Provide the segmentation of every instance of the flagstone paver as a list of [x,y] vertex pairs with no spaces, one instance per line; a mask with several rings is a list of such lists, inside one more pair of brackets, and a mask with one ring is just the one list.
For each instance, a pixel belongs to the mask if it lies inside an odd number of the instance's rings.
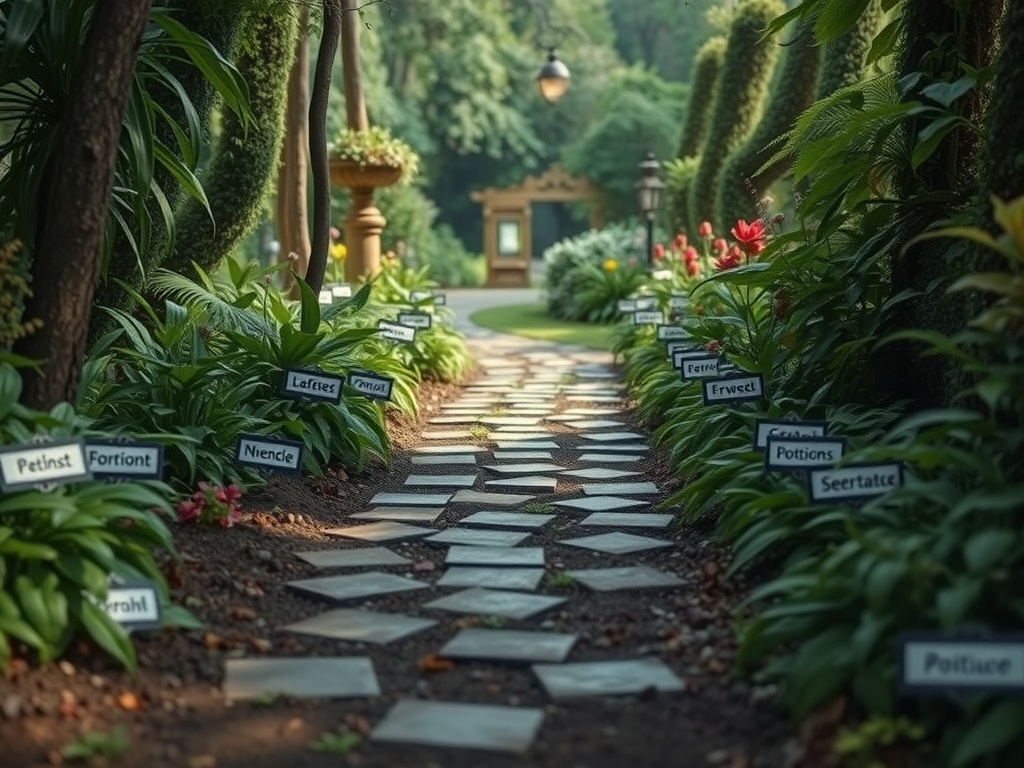
[[287,586],[293,589],[338,601],[358,599],[383,594],[428,588],[429,584],[393,574],[378,572],[370,572],[356,574],[308,579],[286,582]]
[[498,511],[485,510],[473,514],[460,520],[460,525],[538,529],[551,522],[555,519],[555,515],[520,512]]
[[312,565],[321,568],[368,567],[377,566],[395,566],[408,564],[409,560],[383,547],[367,547],[362,548],[341,549],[295,552],[297,556]]
[[496,547],[514,547],[530,536],[528,532],[462,528],[449,528],[424,539],[425,541],[436,544]]
[[581,484],[581,489],[585,495],[644,495],[657,494],[659,490],[654,482],[645,481],[639,482],[597,483],[589,483]]
[[462,630],[439,651],[440,656],[453,659],[470,659],[515,662],[539,662],[558,663],[566,659],[578,637],[572,634],[481,628],[467,628]]
[[648,513],[630,513],[598,512],[590,515],[582,520],[580,524],[586,526],[640,528],[638,527],[661,528],[667,528],[672,520],[672,515],[668,514]]
[[642,458],[637,454],[614,454],[592,453],[583,453],[577,458],[581,462],[623,463],[637,462]]
[[544,710],[505,706],[470,704],[407,699],[397,702],[370,735],[372,741],[399,742],[445,747],[455,747],[517,753],[525,752],[531,746],[544,719]]
[[660,548],[672,547],[674,542],[621,532],[607,533],[558,541],[560,544],[612,554],[620,555]]
[[285,631],[353,642],[363,642],[377,644],[386,644],[436,625],[438,621],[397,614],[374,612],[356,609],[336,609],[281,627]]
[[597,569],[574,570],[566,571],[569,575],[594,591],[613,591],[625,589],[663,588],[685,585],[684,581],[678,577],[645,565]]
[[444,445],[422,446],[414,448],[413,451],[420,454],[462,454],[483,452],[489,450],[482,445],[464,444],[454,444],[452,445]]
[[225,664],[224,696],[230,700],[245,700],[271,695],[287,695],[303,698],[339,698],[374,697],[381,694],[371,660],[365,657],[322,657],[318,658],[260,658],[228,659]]
[[495,442],[497,449],[503,451],[522,451],[545,450],[552,450],[560,448],[559,444],[551,440],[539,440],[519,442],[507,440],[507,435],[503,435],[501,439]]
[[407,505],[412,506],[428,506],[445,505],[451,500],[451,494],[401,493],[382,492],[377,494],[369,501],[372,505],[395,506]]
[[419,455],[411,457],[411,464],[416,465],[473,465],[477,464],[476,456],[471,454],[430,454],[428,455]]
[[406,522],[412,522],[433,523],[444,511],[444,507],[407,507],[384,506],[372,508],[369,510],[352,514],[351,518],[359,520],[388,520]]
[[642,475],[642,473],[637,471],[629,471],[609,468],[595,467],[579,470],[568,470],[560,472],[560,475],[574,478],[603,480]]
[[[538,459],[551,459],[553,454],[549,451],[513,451],[497,450],[492,453],[494,460],[503,460],[522,461]],[[503,470],[496,470],[493,465],[487,468],[497,471],[505,471]]]
[[377,522],[333,529],[328,529],[323,531],[325,535],[358,539],[366,541],[394,541],[428,535],[434,533],[434,529],[409,525],[402,522],[390,520],[383,520]]
[[447,569],[440,579],[436,582],[436,586],[448,588],[478,588],[532,591],[536,589],[545,573],[544,568],[527,567],[455,566]]
[[551,472],[559,471],[565,469],[564,465],[549,463],[534,462],[529,463],[490,465],[484,465],[484,468],[493,472],[505,474],[521,474]]
[[482,492],[470,490],[460,490],[451,497],[450,503],[460,503],[491,504],[499,506],[512,506],[527,502],[533,499],[534,495],[496,493],[492,492]]
[[685,690],[685,684],[660,659],[646,658],[636,660],[570,663],[566,664],[534,664],[532,669],[551,698],[557,700],[580,697],[639,694],[652,687],[663,692],[677,692]]
[[449,547],[445,560],[446,564],[454,565],[525,567],[543,566],[545,561],[543,547],[506,547],[484,546],[457,546]]
[[645,444],[629,444],[587,444],[580,449],[591,452],[641,452],[649,450],[649,446]]
[[611,496],[589,496],[581,498],[553,501],[555,505],[588,511],[604,511],[622,509],[639,506],[648,506],[650,502]]
[[408,486],[431,487],[439,486],[444,487],[472,487],[475,483],[478,477],[474,474],[454,475],[409,475],[405,481],[404,485]]
[[569,421],[565,424],[575,429],[590,430],[620,427],[627,426],[624,422],[612,420],[590,419],[585,419],[578,421]]
[[506,477],[485,481],[484,485],[488,490],[495,489],[526,489],[549,493],[554,492],[557,486],[557,478],[538,476],[524,476],[522,477]]
[[565,602],[566,598],[480,588],[472,588],[425,603],[423,607],[465,614],[490,615],[519,620],[525,619],[550,609]]

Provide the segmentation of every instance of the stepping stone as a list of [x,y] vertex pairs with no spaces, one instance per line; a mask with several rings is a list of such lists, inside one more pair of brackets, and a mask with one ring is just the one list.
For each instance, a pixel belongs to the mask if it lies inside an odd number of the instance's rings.
[[567,657],[577,639],[576,635],[559,633],[480,628],[467,628],[462,630],[437,652],[442,658],[514,662],[539,662],[560,663]]
[[597,444],[587,444],[579,449],[594,452],[641,452],[649,450],[649,446],[645,444],[615,444],[611,445]]
[[[496,448],[501,451],[523,451],[544,450],[557,449],[561,447],[552,440],[530,441],[519,443],[503,439],[495,441]],[[502,437],[507,439],[507,434]]]
[[325,530],[322,532],[326,535],[357,539],[367,541],[388,541],[413,538],[434,533],[434,529],[410,525],[400,522],[386,520],[378,522]]
[[[550,451],[505,451],[497,450],[492,453],[494,460],[517,460],[522,461],[536,459],[551,459],[552,455]],[[497,469],[492,465],[487,468],[497,471],[502,471]]]
[[610,554],[621,555],[658,548],[671,547],[673,542],[621,532],[614,532],[559,541],[560,544],[594,550]]
[[429,586],[428,584],[401,576],[373,571],[375,572],[317,578],[286,582],[286,586],[301,591],[339,601],[358,599],[397,592],[421,589]]
[[545,418],[544,420],[560,423],[564,423],[569,426],[574,426],[576,422],[582,421],[586,419],[586,417],[581,415],[561,414],[559,415],[552,415]]
[[678,577],[645,565],[572,571],[567,573],[594,591],[602,592],[629,589],[663,588],[683,586],[686,582]]
[[409,486],[419,486],[423,487],[434,486],[465,487],[471,487],[476,481],[477,477],[475,474],[459,475],[418,475],[409,475],[405,481],[404,485]]
[[463,528],[449,528],[423,540],[437,544],[474,546],[481,547],[514,547],[529,537],[529,533],[513,531],[479,530]]
[[469,454],[429,454],[427,455],[415,455],[410,458],[413,465],[473,465],[477,464],[475,455]]
[[481,588],[532,591],[536,589],[545,572],[543,568],[497,567],[449,567],[434,586],[457,588]]
[[470,503],[491,504],[499,506],[510,506],[517,505],[531,500],[535,497],[532,495],[495,493],[474,491],[470,490],[460,490],[450,499],[450,503]]
[[490,416],[480,419],[481,423],[490,426],[495,426],[499,427],[506,426],[525,426],[529,427],[538,425],[541,419],[522,416]]
[[589,483],[580,485],[585,495],[640,495],[655,494],[659,492],[655,483],[647,481],[642,482],[598,483]]
[[586,430],[591,429],[598,429],[627,426],[623,422],[611,420],[597,420],[588,419],[584,420],[567,422],[567,425],[573,428]]
[[649,506],[649,502],[610,496],[590,496],[585,498],[563,500],[552,502],[556,505],[589,511],[603,511],[621,509],[638,506]]
[[643,473],[636,471],[627,471],[609,468],[600,468],[595,467],[581,470],[569,470],[558,473],[562,475],[576,478],[602,480],[641,475]]
[[413,522],[433,523],[444,511],[444,507],[400,507],[384,506],[350,515],[351,519],[385,520]]
[[597,512],[583,519],[579,524],[587,526],[639,528],[667,528],[672,520],[672,515],[653,513],[634,513]]
[[573,395],[568,395],[566,399],[570,402],[599,402],[621,404],[623,399],[616,395],[607,395],[575,394]]
[[488,490],[495,488],[528,489],[541,491],[551,493],[555,491],[557,484],[557,479],[553,478],[538,476],[528,476],[524,477],[511,477],[485,481],[484,485]]
[[253,658],[229,659],[225,662],[224,697],[230,700],[244,700],[273,695],[287,695],[302,698],[351,698],[380,696],[380,690],[371,660],[365,657],[322,657],[318,658]]
[[496,442],[537,441],[541,441],[552,436],[549,432],[523,432],[519,433],[515,432],[495,432],[491,435]]
[[604,408],[590,408],[575,407],[564,410],[564,415],[569,416],[610,416],[622,413],[622,409]]
[[522,547],[468,546],[451,546],[446,556],[445,563],[452,566],[458,565],[524,567],[544,567],[544,551],[542,547]]
[[458,444],[452,445],[425,446],[414,448],[413,452],[421,454],[468,454],[480,452],[488,450],[482,446],[469,444]]
[[471,438],[474,436],[472,431],[468,430],[428,430],[420,433],[420,438],[424,440],[439,440],[460,439]]
[[625,431],[623,432],[594,433],[591,434],[587,433],[580,435],[583,439],[602,442],[623,441],[638,439],[643,439],[644,435],[634,432]]
[[518,620],[522,620],[565,602],[566,598],[527,594],[516,592],[478,588],[472,588],[426,603],[423,607],[465,614],[491,615]]
[[522,512],[490,511],[480,511],[460,520],[459,524],[461,525],[539,529],[553,520],[556,516],[549,514],[537,514]]
[[578,457],[578,461],[583,462],[627,463],[639,461],[641,457],[635,454],[614,454],[592,453],[583,453]]
[[563,465],[559,465],[548,463],[521,463],[519,464],[489,465],[484,465],[484,468],[494,472],[506,474],[516,474],[546,472],[552,472],[564,469]]
[[504,706],[454,703],[408,699],[397,702],[371,733],[369,738],[374,741],[408,743],[442,747],[452,747],[518,753],[528,751],[544,719],[544,710]]
[[445,506],[451,498],[451,494],[444,493],[440,494],[408,493],[394,492],[379,492],[370,501],[370,505],[387,505],[432,506]]
[[582,662],[563,664],[536,664],[532,669],[550,697],[555,700],[580,697],[639,694],[652,687],[663,692],[677,692],[685,690],[685,684],[660,659],[647,658],[635,660],[596,662]]
[[299,552],[294,554],[311,565],[322,568],[385,566],[394,566],[406,564],[409,560],[383,547],[367,547],[369,548],[341,549]]
[[353,609],[336,609],[283,627],[280,629],[296,633],[354,642],[365,642],[383,645],[436,625],[437,621],[398,614],[382,613]]
[[430,419],[428,423],[432,425],[470,424],[478,423],[478,418],[474,415],[460,414],[441,416]]
[[542,427],[539,428],[536,424],[531,426],[503,426],[497,427],[492,430],[496,440],[507,435],[512,435],[511,439],[515,439],[515,436],[519,434],[530,433],[540,434],[548,437],[550,433]]

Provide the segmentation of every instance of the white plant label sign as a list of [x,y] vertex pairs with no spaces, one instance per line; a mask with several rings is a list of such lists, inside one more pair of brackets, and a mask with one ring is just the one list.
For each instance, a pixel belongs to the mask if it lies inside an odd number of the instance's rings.
[[300,473],[302,464],[303,444],[299,442],[255,435],[240,435],[236,446],[235,459],[240,464],[251,466],[261,469],[294,473]]
[[904,485],[904,469],[902,463],[865,463],[834,469],[817,469],[809,471],[808,478],[810,499],[812,503],[830,503],[860,500],[882,495]]
[[357,393],[366,397],[385,401],[390,400],[394,383],[391,378],[361,371],[360,373],[350,373],[347,379],[347,386]]
[[301,369],[285,369],[281,392],[285,396],[298,399],[306,398],[337,403],[341,401],[344,377],[338,375]]
[[0,447],[0,489],[6,492],[34,487],[41,484],[57,483],[61,484],[93,479],[86,460],[83,440],[64,440],[27,446]]

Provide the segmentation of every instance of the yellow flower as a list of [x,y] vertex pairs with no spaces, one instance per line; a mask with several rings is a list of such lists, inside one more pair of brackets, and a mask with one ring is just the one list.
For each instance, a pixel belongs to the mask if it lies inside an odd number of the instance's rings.
[[345,259],[347,255],[347,247],[341,243],[333,245],[330,249],[330,257],[335,261],[341,261]]
[[1024,256],[1024,195],[1006,203],[993,195],[992,202],[994,209],[994,218],[1004,231],[1020,256]]
[[617,270],[618,264],[616,260],[609,258],[604,261],[602,266],[605,271],[610,272]]

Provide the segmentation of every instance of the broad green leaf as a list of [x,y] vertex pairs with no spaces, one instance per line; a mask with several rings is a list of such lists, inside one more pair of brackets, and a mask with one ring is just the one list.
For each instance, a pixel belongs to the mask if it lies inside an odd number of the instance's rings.
[[1019,739],[1021,723],[1024,723],[1024,702],[1015,699],[1003,698],[995,701],[979,719],[969,726],[954,750],[950,763],[951,768],[966,768],[985,756],[994,757],[1000,749]]

